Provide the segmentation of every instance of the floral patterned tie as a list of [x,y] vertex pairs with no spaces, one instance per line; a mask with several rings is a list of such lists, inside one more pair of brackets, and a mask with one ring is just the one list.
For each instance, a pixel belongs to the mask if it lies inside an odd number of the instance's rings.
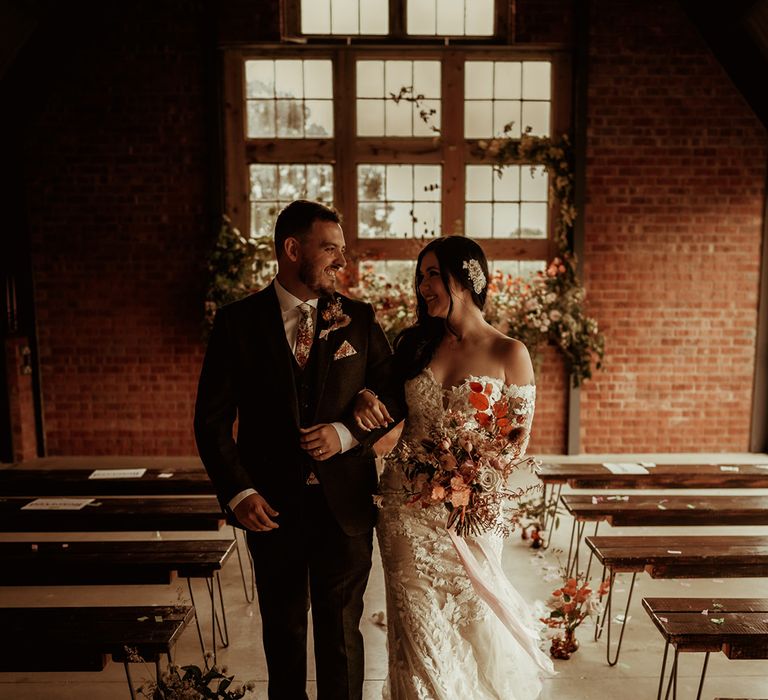
[[297,333],[295,355],[296,360],[299,366],[303,369],[308,359],[313,341],[314,329],[311,310],[310,306],[305,303],[298,307],[301,314],[298,326]]

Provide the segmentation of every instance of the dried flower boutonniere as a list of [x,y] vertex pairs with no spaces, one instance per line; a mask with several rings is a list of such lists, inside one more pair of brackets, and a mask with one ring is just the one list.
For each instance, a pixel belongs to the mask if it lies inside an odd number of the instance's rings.
[[320,331],[319,336],[320,339],[327,339],[330,333],[346,326],[350,324],[351,318],[343,312],[341,298],[337,296],[327,307],[322,313],[323,321],[328,324],[328,327]]

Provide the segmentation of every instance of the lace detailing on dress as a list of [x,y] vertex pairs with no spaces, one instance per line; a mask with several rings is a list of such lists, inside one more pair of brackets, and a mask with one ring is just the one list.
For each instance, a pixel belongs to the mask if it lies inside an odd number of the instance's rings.
[[[479,700],[531,700],[538,696],[541,685],[535,665],[487,606],[476,594],[445,529],[447,512],[442,505],[423,508],[404,505],[405,498],[402,466],[394,456],[386,461],[380,484],[384,505],[380,512],[377,530],[384,567],[387,597],[389,677],[384,696],[392,700],[452,700],[463,697]],[[444,391],[428,368],[405,384],[405,394],[409,414],[400,440],[415,444],[441,424],[447,408],[465,412],[469,421],[474,412],[468,401],[470,381],[491,382],[495,399],[504,394],[510,397],[516,410],[526,417],[526,427],[530,428],[535,400],[535,386],[508,386],[497,378],[469,377],[457,387]],[[492,568],[484,552],[490,553],[501,562],[502,540],[490,532],[482,537],[483,547],[473,537],[466,540],[482,568],[488,572]],[[527,434],[519,446],[521,456],[527,444]]]

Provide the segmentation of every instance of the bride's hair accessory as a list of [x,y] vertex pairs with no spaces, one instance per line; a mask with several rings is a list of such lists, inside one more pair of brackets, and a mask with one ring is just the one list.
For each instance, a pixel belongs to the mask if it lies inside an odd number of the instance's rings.
[[485,275],[478,260],[473,258],[474,259],[464,260],[462,267],[468,271],[468,277],[471,282],[475,293],[480,294],[485,288],[487,284],[487,280]]

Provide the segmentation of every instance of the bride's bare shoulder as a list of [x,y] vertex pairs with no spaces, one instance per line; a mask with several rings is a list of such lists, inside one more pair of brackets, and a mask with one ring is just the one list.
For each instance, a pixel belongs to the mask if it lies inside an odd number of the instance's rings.
[[507,384],[525,385],[535,383],[533,367],[527,347],[521,341],[501,335],[495,342],[497,356],[504,366],[505,380]]

